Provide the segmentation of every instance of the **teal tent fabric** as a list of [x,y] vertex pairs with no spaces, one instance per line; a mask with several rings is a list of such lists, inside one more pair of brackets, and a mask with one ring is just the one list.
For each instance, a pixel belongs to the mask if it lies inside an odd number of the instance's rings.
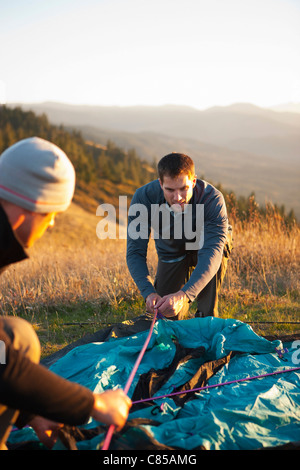
[[[127,427],[112,439],[112,448],[143,448],[148,441],[164,448],[193,450],[197,449],[220,450],[246,450],[283,445],[300,439],[300,375],[299,371],[208,389],[197,393],[181,407],[176,405],[172,397],[158,399],[144,407],[134,410],[130,413]],[[176,350],[175,342],[186,348],[205,348],[204,354],[181,364],[155,395],[165,395],[189,381],[202,364],[222,358],[232,351],[238,353],[207,381],[210,385],[273,372],[294,367],[292,349],[285,353],[283,362],[275,350],[284,346],[279,340],[271,341],[257,335],[249,325],[236,320],[207,317],[174,322],[163,319],[157,321],[146,352],[128,394],[131,398],[142,374],[152,369],[160,370],[172,364]],[[144,331],[127,337],[111,338],[104,342],[87,344],[74,348],[50,367],[52,371],[72,381],[77,382],[97,392],[117,387],[124,387],[149,331]],[[107,430],[102,426],[96,436],[76,443],[79,450],[100,448]],[[11,433],[10,442],[35,438],[31,428]],[[83,428],[89,431],[100,424],[92,421]],[[64,448],[59,441],[54,449]]]

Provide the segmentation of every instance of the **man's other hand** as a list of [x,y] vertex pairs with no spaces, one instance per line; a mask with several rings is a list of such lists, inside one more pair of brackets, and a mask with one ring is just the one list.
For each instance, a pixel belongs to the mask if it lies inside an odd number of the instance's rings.
[[184,292],[180,290],[178,292],[164,296],[155,304],[155,308],[158,309],[161,314],[168,318],[169,317],[177,316],[182,309],[189,300],[187,296]]
[[160,297],[157,293],[152,293],[148,295],[146,299],[146,309],[148,313],[150,313],[154,314],[155,312],[157,302],[161,299],[161,295]]

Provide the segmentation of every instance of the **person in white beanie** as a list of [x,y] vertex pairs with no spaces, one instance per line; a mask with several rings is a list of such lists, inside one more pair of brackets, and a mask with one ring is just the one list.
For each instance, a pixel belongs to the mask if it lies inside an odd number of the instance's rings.
[[[13,424],[22,427],[26,424],[32,426],[40,440],[50,449],[54,444],[59,430],[63,424],[78,425],[86,423],[90,417],[109,425],[114,424],[119,430],[124,426],[132,403],[122,390],[109,390],[101,394],[93,393],[86,388],[66,380],[51,372],[40,364],[40,344],[38,338],[31,325],[23,319],[10,316],[0,316],[0,450],[7,449],[6,443]],[[0,273],[10,265],[28,258],[25,249],[33,245],[54,222],[56,214],[65,211],[72,201],[75,185],[75,170],[69,159],[61,149],[52,143],[37,137],[33,137],[20,141],[4,151],[0,158]]]
[[69,206],[73,197],[75,185],[75,170],[70,160],[61,149],[49,141],[37,137],[33,137],[22,140],[8,148],[2,155],[0,161],[0,198],[2,207],[6,213],[16,236],[24,247],[31,247],[36,239],[41,237],[48,227],[54,224],[56,213],[65,211]]

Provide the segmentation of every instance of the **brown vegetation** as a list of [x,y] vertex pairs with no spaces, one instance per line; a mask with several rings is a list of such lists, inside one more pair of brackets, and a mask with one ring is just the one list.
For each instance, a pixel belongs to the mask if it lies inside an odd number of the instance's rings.
[[[1,314],[23,315],[30,320],[45,339],[51,342],[51,336],[47,330],[55,323],[55,328],[60,330],[62,338],[56,341],[63,343],[70,340],[64,326],[69,322],[80,324],[90,323],[97,329],[104,325],[134,317],[144,312],[144,305],[127,269],[125,257],[126,240],[99,240],[96,235],[96,226],[99,219],[73,203],[71,208],[57,219],[57,223],[53,230],[45,235],[30,252],[30,259],[10,267],[0,278],[1,300]],[[240,221],[231,210],[231,219],[234,235],[234,247],[230,260],[220,300],[220,316],[235,318],[248,322],[263,321],[300,321],[299,302],[300,231],[296,223],[288,227],[279,214],[270,209],[266,216],[262,216],[254,209],[248,221]],[[256,327],[259,332],[269,331],[295,331],[298,325],[281,326],[279,322],[266,330],[262,325]],[[153,240],[150,244],[148,260],[150,273],[154,275],[157,261]],[[77,331],[74,330],[72,338],[82,334],[77,325]]]

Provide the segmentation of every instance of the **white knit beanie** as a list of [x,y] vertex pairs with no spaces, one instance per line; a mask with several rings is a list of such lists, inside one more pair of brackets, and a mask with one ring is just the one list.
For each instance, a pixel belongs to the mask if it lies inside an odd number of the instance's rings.
[[67,209],[71,202],[73,197],[75,186],[75,171],[73,166],[66,154],[58,147],[52,143],[43,139],[36,137],[32,137],[20,141],[5,150],[0,157],[0,198],[13,203],[21,207],[31,211],[40,213],[61,212]]

